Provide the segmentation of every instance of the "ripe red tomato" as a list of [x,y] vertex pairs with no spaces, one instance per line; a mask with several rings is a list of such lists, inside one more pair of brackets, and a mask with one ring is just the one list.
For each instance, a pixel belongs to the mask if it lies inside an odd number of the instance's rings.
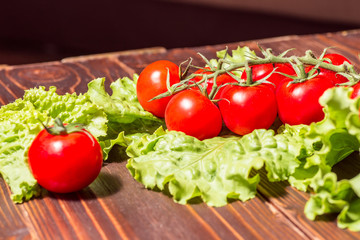
[[87,186],[96,179],[100,172],[103,161],[103,157],[101,147],[97,141],[88,131],[84,130],[77,132],[73,132],[68,134],[54,135],[43,129],[36,137],[33,141],[28,152],[28,161],[32,172],[35,178],[41,186],[50,191],[60,193],[65,193],[77,191]]
[[[329,59],[333,65],[340,65],[344,63],[344,62],[348,62],[350,65],[351,63],[350,59],[349,61],[345,56],[339,54],[333,53],[329,54],[325,54],[323,58]],[[323,61],[329,63],[331,63],[327,60]]]
[[285,80],[282,82],[277,90],[276,95],[278,107],[278,112],[280,120],[284,123],[292,125],[305,124],[309,124],[313,122],[318,122],[324,118],[324,113],[320,104],[319,101],[320,96],[324,93],[324,91],[332,87],[334,87],[333,83],[324,77],[318,76],[302,82],[294,83],[289,83],[293,80],[289,79]]
[[149,101],[153,98],[167,91],[167,78],[169,72],[170,81],[170,85],[180,82],[179,68],[176,64],[166,60],[160,60],[150,64],[146,67],[143,70],[139,76],[136,87],[137,91],[137,96],[140,103],[143,108],[158,117],[164,117],[166,107],[172,96],[165,97],[157,100]]
[[[219,99],[219,98],[224,87],[220,87],[223,85],[227,83],[236,83],[237,81],[228,74],[222,74],[216,77],[216,84],[218,88],[219,88],[217,93],[215,94],[214,99]],[[213,78],[209,78],[208,80],[207,78],[207,82],[208,83],[203,82],[199,85],[204,88],[206,84],[207,84],[206,90],[208,94],[210,94],[212,90],[214,84],[214,80]],[[195,72],[195,74],[205,74],[209,75],[213,73],[212,71],[206,71],[206,69],[210,70],[209,66],[204,69],[200,69]],[[201,81],[203,77],[199,76],[193,78],[192,81],[197,82]],[[200,89],[197,87],[193,87],[193,89]]]
[[359,97],[360,95],[360,82],[356,83],[356,84],[352,86],[353,90],[353,91],[350,97],[353,99]]
[[275,94],[272,88],[265,84],[261,84],[256,86],[248,86],[230,85],[225,87],[222,93],[220,103],[219,101],[219,106],[224,122],[228,129],[237,134],[242,135],[250,133],[256,129],[268,129],[275,121],[277,114],[277,108]]
[[[255,81],[261,80],[267,76],[276,68],[276,72],[271,75],[267,80],[269,82],[274,83],[270,85],[272,86],[275,90],[282,80],[286,78],[287,77],[279,73],[283,73],[289,75],[294,75],[295,71],[290,64],[276,63],[274,64],[270,63],[268,64],[263,64],[255,65],[251,66],[252,72],[252,80]],[[247,74],[245,70],[240,77],[245,80],[247,79]]]
[[[333,71],[327,69],[321,68],[319,68],[319,76],[325,77],[326,78],[330,80],[334,83],[334,85],[343,83],[348,82],[348,79],[345,77]],[[350,60],[343,56],[342,55],[333,53],[334,54],[325,54],[324,57],[326,60],[323,61],[329,64],[331,60],[332,65],[340,65],[344,63],[346,61],[351,64]],[[306,72],[308,72],[315,66],[309,66],[306,68]],[[327,59],[329,59],[329,62]]]
[[217,106],[206,97],[199,91],[190,89],[177,93],[170,101],[165,112],[165,122],[168,130],[180,131],[186,134],[197,138],[201,140],[214,137],[218,135],[222,128],[222,120],[220,112]]

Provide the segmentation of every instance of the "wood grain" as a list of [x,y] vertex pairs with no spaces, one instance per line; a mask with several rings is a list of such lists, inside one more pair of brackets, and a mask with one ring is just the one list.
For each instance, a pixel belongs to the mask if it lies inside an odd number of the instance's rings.
[[[360,234],[337,228],[335,216],[323,217],[314,222],[307,219],[303,212],[304,205],[310,194],[297,191],[284,182],[269,183],[264,172],[260,171],[261,177],[257,197],[246,202],[235,201],[223,207],[213,208],[197,202],[184,205],[177,204],[165,193],[147,190],[132,178],[126,168],[126,160],[118,156],[111,156],[108,162],[104,165],[98,178],[88,187],[79,192],[70,194],[57,194],[49,193],[44,196],[16,206],[10,199],[10,191],[2,179],[0,181],[0,239],[247,239],[360,239]],[[0,70],[0,104],[4,105],[22,96],[26,89],[39,86],[56,86],[59,93],[71,92],[86,93],[88,82],[95,78],[106,77],[106,86],[117,79],[125,76],[132,77],[134,73],[139,73],[150,62],[161,59],[168,59],[178,64],[192,57],[195,64],[203,64],[202,59],[197,53],[201,53],[208,58],[216,57],[216,51],[229,47],[230,51],[238,46],[246,45],[258,51],[257,43],[266,48],[271,47],[277,54],[289,48],[297,48],[292,52],[301,56],[308,49],[312,49],[318,55],[325,47],[334,46],[330,51],[342,53],[360,67],[358,55],[360,51],[360,30],[346,32],[301,36],[293,36],[199,47],[175,49],[154,48],[152,49],[69,58],[62,61],[18,66],[6,66]],[[340,178],[349,178],[360,171],[359,157],[355,154],[335,168]]]

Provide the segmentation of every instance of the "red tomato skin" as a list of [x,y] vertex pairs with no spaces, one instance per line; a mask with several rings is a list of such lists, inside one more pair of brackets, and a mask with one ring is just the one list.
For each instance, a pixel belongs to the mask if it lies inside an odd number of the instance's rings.
[[275,94],[272,88],[265,84],[259,84],[261,85],[247,87],[237,85],[233,86],[226,86],[222,93],[220,102],[219,103],[219,107],[225,124],[229,130],[239,135],[244,135],[250,133],[256,129],[268,129],[275,121],[277,114],[277,108]]
[[[325,77],[326,78],[330,80],[334,83],[334,85],[348,82],[348,79],[345,77],[333,71],[327,69],[321,68],[319,68],[319,76]],[[340,65],[344,63],[345,61],[351,64],[350,60],[349,60],[345,57],[342,55],[334,53],[330,53],[332,54],[326,54],[325,53],[324,58],[331,60],[331,64],[336,65]],[[309,66],[306,68],[306,72],[308,72],[315,66]],[[323,61],[330,64],[330,61],[326,60]]]
[[[276,73],[273,73],[266,81],[270,82],[274,84],[270,84],[273,88],[275,90],[282,80],[286,78],[287,77],[277,72],[280,72],[289,75],[295,75],[295,71],[290,64],[279,63],[275,63],[275,64],[270,63],[268,64],[263,64],[255,65],[251,66],[252,70],[252,81],[256,81],[260,80],[264,78],[268,75],[276,68]],[[245,80],[247,79],[247,74],[245,70],[240,77]]]
[[220,112],[217,106],[206,97],[200,93],[200,91],[189,89],[178,93],[171,99],[166,109],[165,116],[165,122],[169,131],[180,131],[186,134],[197,138],[201,140],[218,136],[222,128],[222,120]]
[[67,135],[53,135],[49,133],[44,129],[37,136],[33,141],[28,152],[28,159],[31,170],[35,179],[38,181],[39,185],[52,192],[63,193],[75,192],[84,188],[94,181],[99,174],[103,163],[103,157],[101,148],[98,142],[90,133],[85,130],[79,132],[75,132]]
[[138,99],[141,105],[145,110],[150,112],[156,116],[162,118],[164,117],[166,107],[172,96],[162,98],[157,100],[149,101],[151,99],[167,91],[167,83],[166,83],[168,71],[170,75],[170,85],[180,82],[179,68],[176,64],[171,62],[167,60],[160,60],[152,63],[143,69],[139,76],[136,87]]
[[[319,72],[318,76],[325,78],[332,82],[335,85],[343,83],[348,82],[348,79],[345,77],[331,70],[326,69],[322,68],[318,68]],[[308,72],[315,66],[309,66],[305,68],[305,72],[309,73]]]
[[[333,65],[340,65],[344,63],[345,62],[349,62],[347,63],[351,64],[351,61],[344,56],[339,54],[333,53],[329,53],[331,54],[325,54],[323,58],[329,59]],[[323,61],[329,63],[329,61],[327,60]]]
[[[218,76],[217,75],[216,82],[218,88],[219,86],[218,92],[215,94],[214,99],[219,99],[223,90],[224,86],[221,86],[227,83],[237,83],[237,81],[228,74],[222,74]],[[213,78],[209,78],[208,80],[207,78],[207,86],[206,90],[208,94],[210,94],[212,90],[214,84],[214,80]],[[204,69],[200,69],[195,72],[195,74],[207,74],[209,75],[213,73],[212,71],[206,71],[206,69],[210,70],[209,66]],[[198,82],[202,80],[202,77],[196,77],[191,80],[194,82]],[[205,87],[205,82],[204,82],[200,84],[201,87]],[[197,90],[199,89],[196,85],[196,87],[191,88]]]
[[278,112],[280,120],[284,123],[292,125],[305,124],[309,125],[313,122],[321,121],[324,117],[324,113],[320,104],[319,101],[320,96],[328,89],[334,87],[333,83],[327,79],[323,77],[313,77],[315,78],[298,83],[288,83],[293,80],[289,79],[281,83],[276,93],[276,97],[278,106]]
[[352,86],[353,90],[353,92],[352,92],[350,97],[353,99],[354,99],[360,96],[360,82]]

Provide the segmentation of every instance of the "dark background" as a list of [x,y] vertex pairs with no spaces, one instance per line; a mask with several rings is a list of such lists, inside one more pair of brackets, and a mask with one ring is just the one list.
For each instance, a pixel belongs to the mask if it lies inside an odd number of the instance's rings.
[[220,8],[187,4],[174,3],[152,0],[111,1],[113,0],[95,1],[71,0],[57,1],[36,0],[38,1],[23,1],[12,3],[2,3],[0,10],[0,64],[9,64],[9,65],[58,60],[65,57],[160,46],[168,48],[188,47],[240,41],[294,34],[300,35],[305,34],[330,32],[360,28],[357,24],[327,22],[296,18],[295,17]]

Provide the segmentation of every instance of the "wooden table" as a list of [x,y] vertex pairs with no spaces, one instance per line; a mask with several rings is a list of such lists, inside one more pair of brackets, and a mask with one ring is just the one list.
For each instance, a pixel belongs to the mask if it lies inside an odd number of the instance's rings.
[[[79,192],[65,195],[53,194],[21,204],[16,205],[9,199],[10,191],[4,181],[0,178],[0,239],[8,238],[19,239],[247,239],[360,239],[360,234],[336,228],[336,216],[332,215],[320,218],[314,222],[307,219],[303,212],[304,205],[310,194],[297,191],[284,182],[270,184],[266,179],[265,173],[261,173],[262,178],[256,198],[246,202],[235,201],[221,208],[212,208],[204,204],[180,205],[163,193],[148,190],[132,178],[125,166],[126,159],[111,159],[104,166],[98,179],[87,188]],[[146,65],[155,60],[166,59],[179,63],[190,57],[194,58],[196,64],[203,64],[197,51],[209,58],[215,57],[216,51],[224,49],[226,45],[231,49],[245,45],[257,50],[257,43],[266,48],[271,47],[277,54],[289,48],[296,48],[293,53],[303,55],[306,49],[311,49],[319,55],[325,47],[336,46],[328,52],[338,52],[347,56],[355,65],[360,66],[358,54],[360,53],[360,30],[344,32],[305,36],[288,36],[276,38],[203,47],[174,49],[169,50],[159,47],[148,49],[63,59],[62,61],[16,66],[2,66],[0,73],[0,104],[6,104],[22,96],[25,89],[41,85],[47,86],[56,85],[59,93],[72,92],[85,92],[89,81],[98,77],[106,77],[108,84],[120,77],[130,76],[141,71]],[[360,168],[359,159],[356,154],[337,166],[338,175],[344,177],[358,173]]]

